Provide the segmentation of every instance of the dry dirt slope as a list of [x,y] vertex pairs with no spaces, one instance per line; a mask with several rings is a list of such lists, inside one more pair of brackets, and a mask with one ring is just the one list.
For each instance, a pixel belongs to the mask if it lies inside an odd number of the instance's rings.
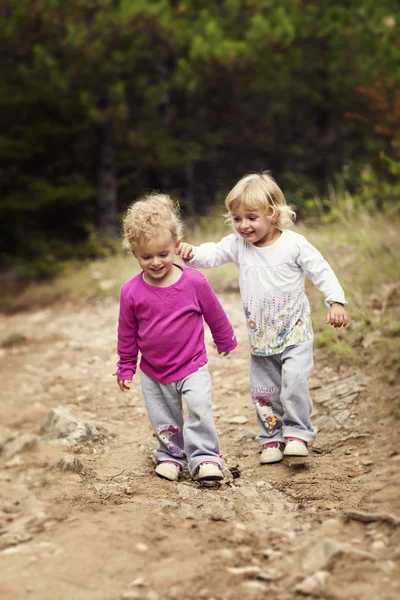
[[145,414],[138,379],[130,393],[120,394],[114,379],[116,300],[106,299],[79,306],[66,304],[35,312],[0,318],[1,427],[0,432],[0,594],[1,600],[110,600],[139,598],[145,600],[249,599],[270,596],[277,600],[304,598],[359,600],[400,598],[399,562],[400,521],[398,427],[388,408],[393,391],[363,372],[342,365],[334,369],[318,354],[312,384],[318,437],[309,459],[294,459],[272,466],[259,466],[255,419],[248,392],[246,334],[238,295],[231,293],[220,296],[238,334],[240,346],[229,358],[218,357],[208,336],[208,351],[214,387],[215,417],[227,466],[225,482],[218,487],[204,488],[186,478],[175,484],[154,477],[151,453],[155,443]]

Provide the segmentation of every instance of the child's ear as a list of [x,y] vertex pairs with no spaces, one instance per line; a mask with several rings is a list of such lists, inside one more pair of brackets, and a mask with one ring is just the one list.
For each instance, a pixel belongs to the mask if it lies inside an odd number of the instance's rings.
[[179,250],[178,249],[182,241],[181,239],[177,239],[175,243],[175,250]]

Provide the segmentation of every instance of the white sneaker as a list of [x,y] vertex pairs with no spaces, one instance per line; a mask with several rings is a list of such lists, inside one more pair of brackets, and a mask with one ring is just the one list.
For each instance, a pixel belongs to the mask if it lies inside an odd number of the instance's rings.
[[265,464],[274,463],[282,461],[284,457],[283,452],[284,444],[280,442],[270,442],[262,445],[262,451],[260,457],[260,463]]
[[220,468],[218,464],[211,462],[204,462],[201,463],[195,476],[194,477],[195,480],[210,481],[217,481],[223,479],[223,475]]
[[288,438],[283,454],[286,456],[297,456],[304,457],[309,455],[309,450],[308,452],[307,444],[305,441],[298,438]]
[[170,481],[177,481],[179,476],[180,470],[181,468],[179,464],[168,460],[159,463],[155,469],[155,473],[160,477],[166,479]]

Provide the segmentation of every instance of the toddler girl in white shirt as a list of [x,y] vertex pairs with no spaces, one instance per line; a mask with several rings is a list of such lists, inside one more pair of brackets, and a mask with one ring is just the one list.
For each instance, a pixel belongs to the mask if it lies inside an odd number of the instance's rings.
[[227,195],[225,204],[235,232],[223,238],[217,243],[206,243],[196,247],[183,242],[178,249],[179,256],[195,268],[212,268],[232,261],[239,266],[239,283],[247,324],[250,349],[250,382],[252,399],[255,405],[260,432],[257,439],[261,446],[261,464],[280,462],[286,456],[308,456],[308,443],[314,441],[315,433],[310,420],[312,405],[308,390],[308,382],[313,366],[312,342],[313,336],[309,302],[305,292],[305,278],[307,274],[324,296],[328,311],[326,322],[334,327],[347,327],[348,318],[344,307],[347,303],[342,289],[332,269],[316,248],[309,243],[304,236],[288,230],[295,220],[295,212],[286,202],[282,191],[268,172],[244,176]]

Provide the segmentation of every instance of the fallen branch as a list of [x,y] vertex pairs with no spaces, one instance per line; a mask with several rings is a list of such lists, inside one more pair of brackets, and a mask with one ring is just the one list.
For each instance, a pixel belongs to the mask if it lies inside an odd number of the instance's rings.
[[109,478],[109,481],[111,481],[115,478],[123,474],[126,470],[127,469],[123,469],[121,472],[114,475]]
[[344,514],[347,518],[351,519],[365,523],[370,523],[379,521],[387,523],[392,525],[399,526],[400,524],[400,518],[395,515],[388,513],[369,513],[358,511],[345,511]]

